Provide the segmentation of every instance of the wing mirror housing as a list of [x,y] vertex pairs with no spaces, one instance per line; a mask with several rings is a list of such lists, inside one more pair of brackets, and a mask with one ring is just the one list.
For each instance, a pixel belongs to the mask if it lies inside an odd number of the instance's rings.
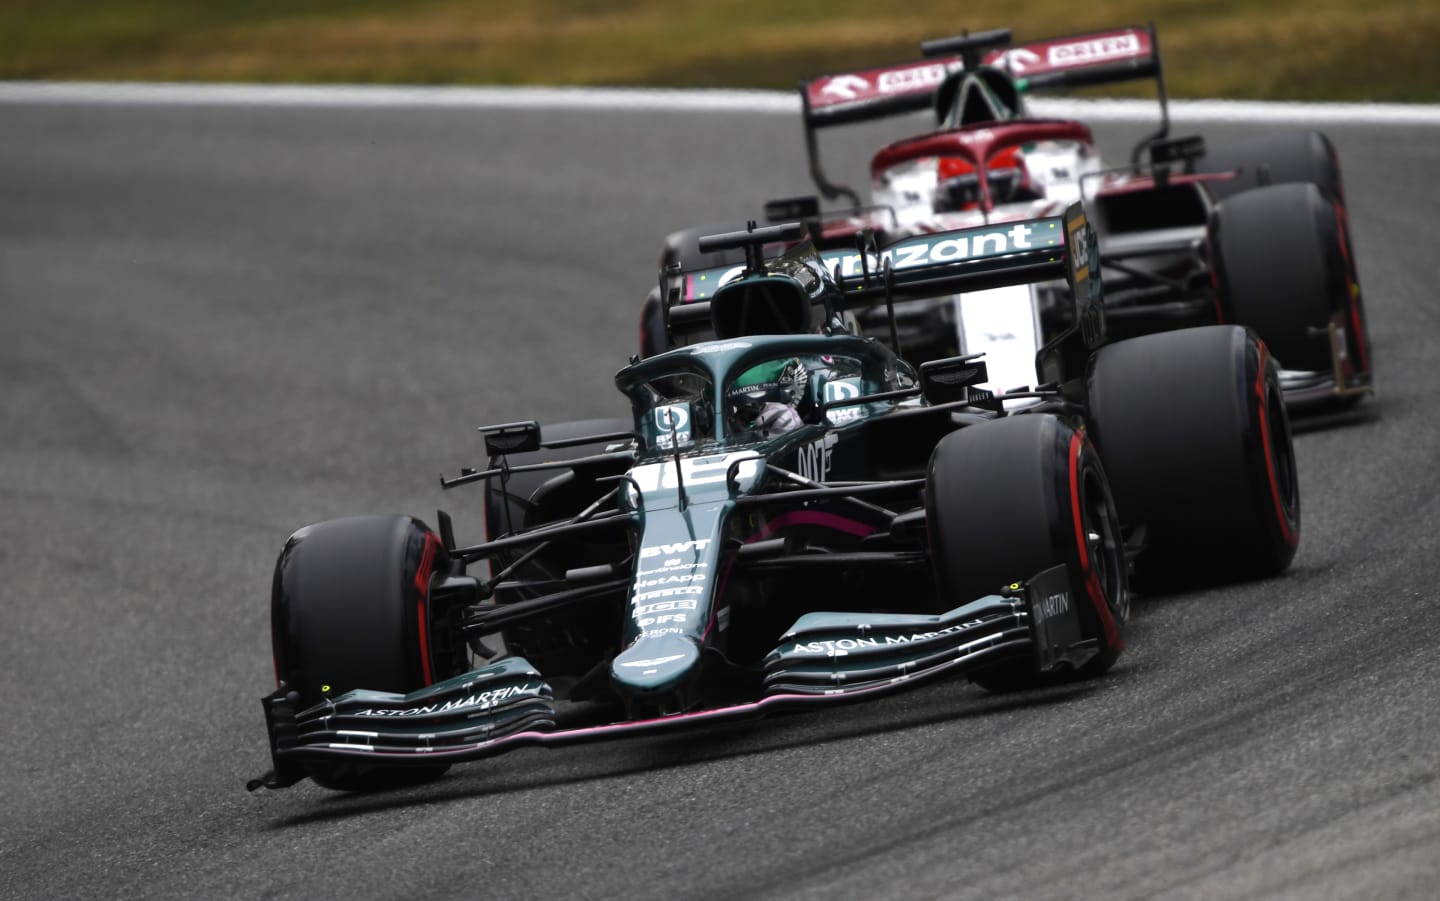
[[481,427],[487,452],[493,457],[539,450],[541,446],[541,432],[539,424],[535,420]]
[[989,381],[987,367],[980,354],[932,360],[919,366],[919,375],[922,393],[928,404],[935,405],[967,400],[969,396],[969,387]]

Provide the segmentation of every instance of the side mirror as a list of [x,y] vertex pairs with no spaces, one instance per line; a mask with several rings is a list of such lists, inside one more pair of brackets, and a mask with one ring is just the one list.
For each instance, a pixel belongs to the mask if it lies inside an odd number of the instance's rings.
[[539,450],[540,446],[541,433],[539,424],[535,420],[481,427],[486,449],[492,457]]
[[919,373],[922,394],[929,405],[936,405],[969,399],[969,387],[989,381],[987,367],[980,354],[928,361],[920,366]]

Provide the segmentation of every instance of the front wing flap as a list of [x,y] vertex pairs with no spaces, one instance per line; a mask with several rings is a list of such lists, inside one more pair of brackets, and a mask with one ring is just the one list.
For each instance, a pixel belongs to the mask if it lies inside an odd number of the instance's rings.
[[1003,594],[989,595],[940,615],[810,613],[798,620],[767,658],[764,682],[766,692],[836,696],[953,671],[972,671],[1021,654],[1031,653],[1037,671],[1050,672],[1066,665],[1078,667],[1096,653],[1095,642],[1083,640],[1064,565],[1044,571],[1024,585],[1016,584]]
[[304,777],[300,760],[341,756],[397,757],[419,763],[433,762],[433,755],[515,733],[555,729],[553,691],[528,662],[518,656],[405,694],[356,689],[302,710],[296,709],[298,696],[283,686],[263,700],[275,769],[250,786],[284,787]]

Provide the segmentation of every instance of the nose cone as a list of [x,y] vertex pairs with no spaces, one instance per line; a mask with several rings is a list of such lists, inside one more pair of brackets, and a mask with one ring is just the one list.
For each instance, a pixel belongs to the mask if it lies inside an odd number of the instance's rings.
[[618,693],[631,700],[659,704],[664,707],[673,706],[667,701],[679,699],[698,673],[701,656],[699,646],[691,639],[681,635],[665,634],[638,640],[613,660],[611,666],[612,684]]

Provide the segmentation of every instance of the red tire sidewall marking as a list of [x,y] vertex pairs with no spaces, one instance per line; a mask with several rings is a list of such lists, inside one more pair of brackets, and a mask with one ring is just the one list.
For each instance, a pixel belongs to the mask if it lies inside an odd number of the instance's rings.
[[1287,547],[1295,548],[1298,541],[1298,534],[1291,528],[1279,488],[1274,459],[1272,437],[1269,423],[1268,404],[1266,388],[1267,376],[1268,351],[1263,342],[1257,342],[1259,348],[1257,377],[1253,387],[1258,401],[1259,420],[1262,443],[1262,450],[1270,493],[1282,539]]
[[1121,650],[1124,645],[1112,612],[1102,590],[1096,570],[1089,559],[1080,501],[1079,460],[1085,446],[1084,431],[1078,430],[1072,434],[1068,453],[1070,494],[1074,534],[1081,567],[1084,574],[1086,591],[1100,619],[1106,647]]
[[417,619],[419,647],[422,669],[423,685],[428,686],[434,684],[434,678],[430,655],[426,605],[428,597],[429,585],[435,559],[440,547],[439,539],[433,532],[425,532],[424,537],[424,544],[414,583],[417,593]]

